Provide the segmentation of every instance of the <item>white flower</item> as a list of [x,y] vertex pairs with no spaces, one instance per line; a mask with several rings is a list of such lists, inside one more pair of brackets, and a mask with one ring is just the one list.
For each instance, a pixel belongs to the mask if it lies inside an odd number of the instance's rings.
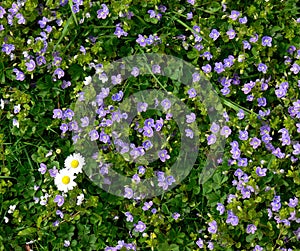
[[5,104],[3,99],[1,99],[0,102],[0,107],[3,111],[4,107],[4,103]]
[[59,190],[65,192],[69,192],[67,191],[71,190],[77,185],[74,181],[75,177],[74,173],[69,171],[69,170],[65,168],[65,169],[60,170],[56,176],[54,182],[58,189]]
[[75,174],[81,173],[82,171],[83,166],[85,165],[85,161],[84,157],[80,154],[78,153],[74,153],[74,154],[67,157],[64,163],[66,168],[70,171]]
[[86,77],[85,76],[85,81],[83,81],[84,85],[89,85],[92,81],[92,77],[90,76]]
[[84,194],[83,193],[78,196],[77,197],[77,205],[81,205],[84,199]]
[[5,215],[4,220],[6,224],[7,222],[8,224],[9,220]]
[[11,214],[15,211],[16,207],[16,205],[10,205],[9,208],[8,213]]

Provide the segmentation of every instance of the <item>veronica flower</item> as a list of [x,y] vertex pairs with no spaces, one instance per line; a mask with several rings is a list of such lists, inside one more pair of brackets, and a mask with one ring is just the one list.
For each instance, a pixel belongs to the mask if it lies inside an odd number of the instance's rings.
[[56,195],[55,199],[54,197],[54,203],[55,201],[60,208],[64,203],[64,197],[60,195]]
[[109,13],[109,10],[107,6],[108,5],[102,4],[101,3],[102,9],[99,9],[97,12],[97,18],[100,19],[106,19],[106,17],[107,17]]
[[58,79],[62,78],[65,74],[63,70],[61,68],[58,68],[54,71],[54,75],[57,75]]
[[228,35],[229,39],[233,39],[236,35],[235,31],[232,29],[231,29],[225,33]]
[[209,37],[211,37],[214,41],[218,39],[217,38],[221,35],[220,34],[216,29],[213,29],[210,34]]
[[259,72],[261,72],[266,73],[266,72],[268,68],[265,64],[261,63],[259,63],[258,68],[257,68]]
[[136,40],[137,44],[138,42],[140,46],[145,47],[147,45],[146,40],[146,38],[140,34],[139,34],[137,39]]
[[25,63],[26,67],[27,67],[27,71],[31,72],[32,71],[34,70],[36,66],[35,61],[31,60],[29,62]]
[[135,226],[134,230],[137,232],[144,232],[146,228],[146,226],[142,221],[138,221],[138,224],[135,224]]
[[262,45],[265,46],[271,47],[272,45],[272,38],[268,36],[264,36],[263,38],[262,36]]
[[247,224],[246,233],[250,234],[248,233],[250,233],[254,234],[257,229],[257,227],[253,224],[249,224],[248,226]]
[[209,225],[208,232],[213,234],[217,233],[217,228],[218,230],[217,223],[216,221],[213,221],[207,224]]
[[189,97],[189,98],[193,98],[197,96],[197,93],[195,89],[194,88],[190,88],[192,89],[189,89],[187,93],[188,93]]
[[170,159],[170,154],[169,156],[167,150],[164,149],[164,150],[159,151],[158,156],[162,162],[164,162],[168,159]]
[[246,24],[248,20],[246,16],[245,17],[239,18],[239,22],[242,24]]
[[231,15],[228,17],[231,18],[233,20],[235,20],[240,16],[240,12],[235,10],[233,10],[232,12],[231,10]]

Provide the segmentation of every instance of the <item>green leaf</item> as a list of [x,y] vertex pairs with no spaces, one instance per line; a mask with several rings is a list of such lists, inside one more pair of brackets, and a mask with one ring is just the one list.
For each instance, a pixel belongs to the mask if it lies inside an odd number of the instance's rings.
[[36,228],[30,227],[28,228],[27,228],[18,232],[18,235],[21,236],[25,236],[30,235],[36,232],[37,230]]

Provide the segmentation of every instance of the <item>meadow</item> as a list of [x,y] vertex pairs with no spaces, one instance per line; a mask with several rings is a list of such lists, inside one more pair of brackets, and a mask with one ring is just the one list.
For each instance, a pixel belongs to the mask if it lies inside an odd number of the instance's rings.
[[300,251],[300,77],[300,7],[295,0],[212,0],[105,0],[101,1],[71,0],[17,0],[3,0],[0,6],[0,250],[95,250],[114,251],[118,250],[185,251],[213,250],[228,251]]

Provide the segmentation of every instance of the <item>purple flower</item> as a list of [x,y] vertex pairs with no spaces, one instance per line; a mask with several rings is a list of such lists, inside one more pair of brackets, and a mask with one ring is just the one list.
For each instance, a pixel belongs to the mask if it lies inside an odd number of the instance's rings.
[[228,138],[231,133],[231,129],[227,126],[226,126],[222,127],[222,128],[220,132],[221,135],[224,136],[226,137],[224,138]]
[[154,132],[153,133],[153,129],[152,128],[148,126],[144,126],[143,129],[143,135],[147,137],[152,137]]
[[138,42],[140,46],[145,47],[147,43],[146,44],[146,40],[145,37],[139,34],[137,39],[136,40],[137,44]]
[[257,68],[259,72],[261,72],[266,73],[266,72],[268,68],[265,64],[261,63],[259,63],[258,68]]
[[72,120],[73,115],[74,117],[74,113],[71,109],[67,109],[64,111],[63,118],[69,118],[67,119]]
[[57,170],[55,166],[51,169],[49,169],[49,173],[51,177],[56,177],[56,176],[58,172],[58,168]]
[[126,212],[123,214],[127,217],[126,220],[128,222],[133,222],[133,217],[131,213],[130,212]]
[[242,120],[244,118],[245,114],[243,110],[241,108],[237,114],[238,119]]
[[252,43],[254,43],[258,41],[258,34],[253,34],[255,35],[251,37],[249,41]]
[[58,226],[60,222],[57,220],[51,224],[55,227],[57,227]]
[[101,10],[100,8],[97,12],[97,18],[100,19],[106,19],[106,17],[107,17],[109,13],[109,9],[108,8],[105,4],[101,4],[102,8]]
[[34,61],[32,60],[28,61],[30,62],[25,63],[26,67],[27,67],[27,71],[31,72],[32,71],[35,69],[36,65]]
[[194,133],[193,130],[189,129],[185,129],[186,137],[188,137],[192,139],[194,137]]
[[190,20],[193,18],[193,14],[194,13],[190,12],[188,13],[187,14],[187,18],[185,19]]
[[188,123],[189,124],[194,122],[196,118],[196,117],[195,113],[191,113],[191,114],[186,115],[186,123]]
[[257,167],[256,170],[256,174],[261,177],[267,176],[266,175],[267,169],[265,168]]
[[97,130],[92,130],[92,132],[91,130],[89,134],[90,138],[91,141],[95,141],[95,140],[99,139],[99,132],[98,134]]
[[44,56],[38,56],[36,59],[37,65],[40,66],[44,64],[46,64],[46,60]]
[[168,185],[172,185],[172,183],[176,182],[176,181],[172,175],[168,176],[167,176],[165,180],[167,184]]
[[195,0],[188,0],[186,1],[192,5],[196,4],[195,3]]
[[161,101],[161,106],[162,106],[164,110],[168,110],[171,106],[171,103],[169,99],[165,99]]
[[[226,58],[223,60],[225,68],[229,68],[233,65],[234,59],[235,58],[231,55],[229,55],[228,58]],[[232,81],[232,79],[229,80]]]
[[40,167],[38,170],[42,175],[46,173],[47,169],[47,167],[43,162],[42,164],[41,162]]
[[231,10],[231,15],[228,17],[235,21],[240,15],[240,12],[235,10],[233,10],[232,12]]
[[123,81],[122,80],[121,74],[117,74],[116,77],[114,74],[111,78],[111,81],[113,85],[119,84]]
[[213,221],[207,224],[209,225],[208,232],[214,234],[217,232],[218,227],[217,226],[217,222],[215,221]]
[[209,62],[210,60],[213,56],[212,55],[209,51],[205,51],[207,52],[204,52],[202,56],[205,57]]
[[42,20],[39,20],[38,23],[40,26],[40,28],[45,28],[46,25],[49,20],[50,19],[48,19],[45,17],[43,17]]
[[260,246],[258,245],[257,244],[253,250],[254,251],[263,251],[263,248]]
[[115,29],[114,35],[115,35],[119,38],[122,36],[126,36],[129,34],[123,30],[120,26],[116,26],[116,31]]
[[176,212],[172,214],[172,218],[176,220],[180,217],[180,214]]
[[65,74],[63,70],[61,68],[58,68],[54,71],[54,75],[57,75],[58,79],[62,78]]
[[100,134],[99,139],[101,142],[105,143],[105,144],[110,142],[110,138],[109,135],[108,135],[102,131]]
[[210,134],[212,135],[207,136],[208,145],[211,145],[215,143],[217,139],[215,135],[214,134]]
[[135,226],[134,230],[137,232],[144,232],[146,228],[146,226],[142,221],[138,221],[138,224],[135,224]]
[[247,130],[243,131],[241,129],[239,132],[239,139],[243,140],[247,140],[248,138],[248,134]]
[[200,238],[196,241],[196,243],[199,248],[203,248],[204,244],[203,240]]
[[236,34],[234,30],[232,29],[231,29],[225,33],[228,35],[229,39],[231,39],[235,38]]
[[280,198],[280,196],[276,196],[272,199],[274,200],[271,202],[272,211],[278,212],[281,207]]
[[290,71],[294,73],[295,75],[299,73],[300,69],[300,66],[296,63],[294,63],[291,68]]
[[250,50],[251,48],[251,44],[247,41],[243,41],[243,48],[246,49]]
[[12,44],[3,44],[2,47],[2,52],[7,53],[5,54],[10,55],[11,52],[15,50],[15,46]]
[[298,204],[298,198],[296,197],[293,198],[295,199],[290,198],[289,201],[288,206],[292,208],[295,208]]
[[64,203],[64,197],[60,195],[56,195],[55,199],[54,197],[54,202],[57,203],[57,204],[60,208]]
[[294,144],[293,147],[294,149],[293,154],[295,155],[299,155],[300,153],[300,144],[298,143],[296,144]]
[[0,18],[2,19],[4,15],[5,13],[6,15],[6,13],[5,9],[1,6],[0,7]]
[[142,208],[145,212],[146,211],[150,209],[153,205],[153,202],[151,201],[149,202],[145,202]]
[[297,132],[300,133],[300,123],[298,123],[296,124],[297,130]]
[[58,215],[62,220],[64,216],[64,215],[62,211],[58,210],[56,211],[56,215]]
[[214,71],[215,71],[219,74],[224,71],[224,67],[222,62],[216,62],[215,64]]
[[272,38],[268,36],[264,36],[263,38],[262,36],[262,45],[265,46],[271,47],[272,45]]
[[213,29],[210,34],[209,37],[213,39],[214,41],[217,40],[220,35],[220,33],[215,29]]
[[212,69],[212,68],[210,64],[207,64],[201,67],[201,69],[206,73],[210,73]]
[[211,124],[210,131],[213,133],[218,133],[219,129],[220,131],[220,126],[214,122]]
[[142,102],[138,102],[137,107],[137,111],[140,112],[146,112],[148,105],[147,103]]
[[152,66],[152,72],[155,74],[160,74],[161,72],[160,66],[156,64]]
[[239,22],[242,24],[246,24],[248,20],[246,16],[245,17],[239,18]]
[[257,229],[257,227],[253,224],[249,224],[248,226],[247,224],[246,233],[250,234],[250,233],[254,234]]
[[217,203],[217,209],[220,213],[221,216],[225,211],[225,208],[223,204],[221,203]]
[[193,82],[194,83],[199,81],[200,79],[200,74],[197,72],[196,72],[192,74]]
[[71,82],[70,81],[66,81],[64,79],[62,85],[61,83],[61,88],[64,89],[65,89],[70,86],[71,86]]
[[192,89],[189,89],[187,93],[188,93],[189,97],[189,98],[193,98],[197,96],[197,93],[195,89],[194,88],[190,88]]
[[67,132],[68,130],[68,125],[64,123],[62,125],[61,123],[60,129],[61,129],[63,134]]
[[228,210],[228,216],[226,220],[226,223],[230,224],[229,223],[233,226],[234,226],[238,225],[239,219],[231,210]]
[[167,150],[164,149],[164,150],[159,151],[158,156],[162,162],[164,162],[168,159],[170,159],[170,154],[169,156]]
[[133,196],[133,190],[130,188],[127,187],[123,190],[125,191],[124,196],[126,198],[131,199]]
[[131,76],[132,74],[135,78],[136,77],[139,75],[139,68],[137,67],[133,67],[131,72]]
[[53,112],[53,118],[56,118],[61,119],[63,117],[63,113],[61,109],[54,109]]
[[238,158],[238,166],[241,167],[246,167],[248,163],[248,162],[247,158]]

